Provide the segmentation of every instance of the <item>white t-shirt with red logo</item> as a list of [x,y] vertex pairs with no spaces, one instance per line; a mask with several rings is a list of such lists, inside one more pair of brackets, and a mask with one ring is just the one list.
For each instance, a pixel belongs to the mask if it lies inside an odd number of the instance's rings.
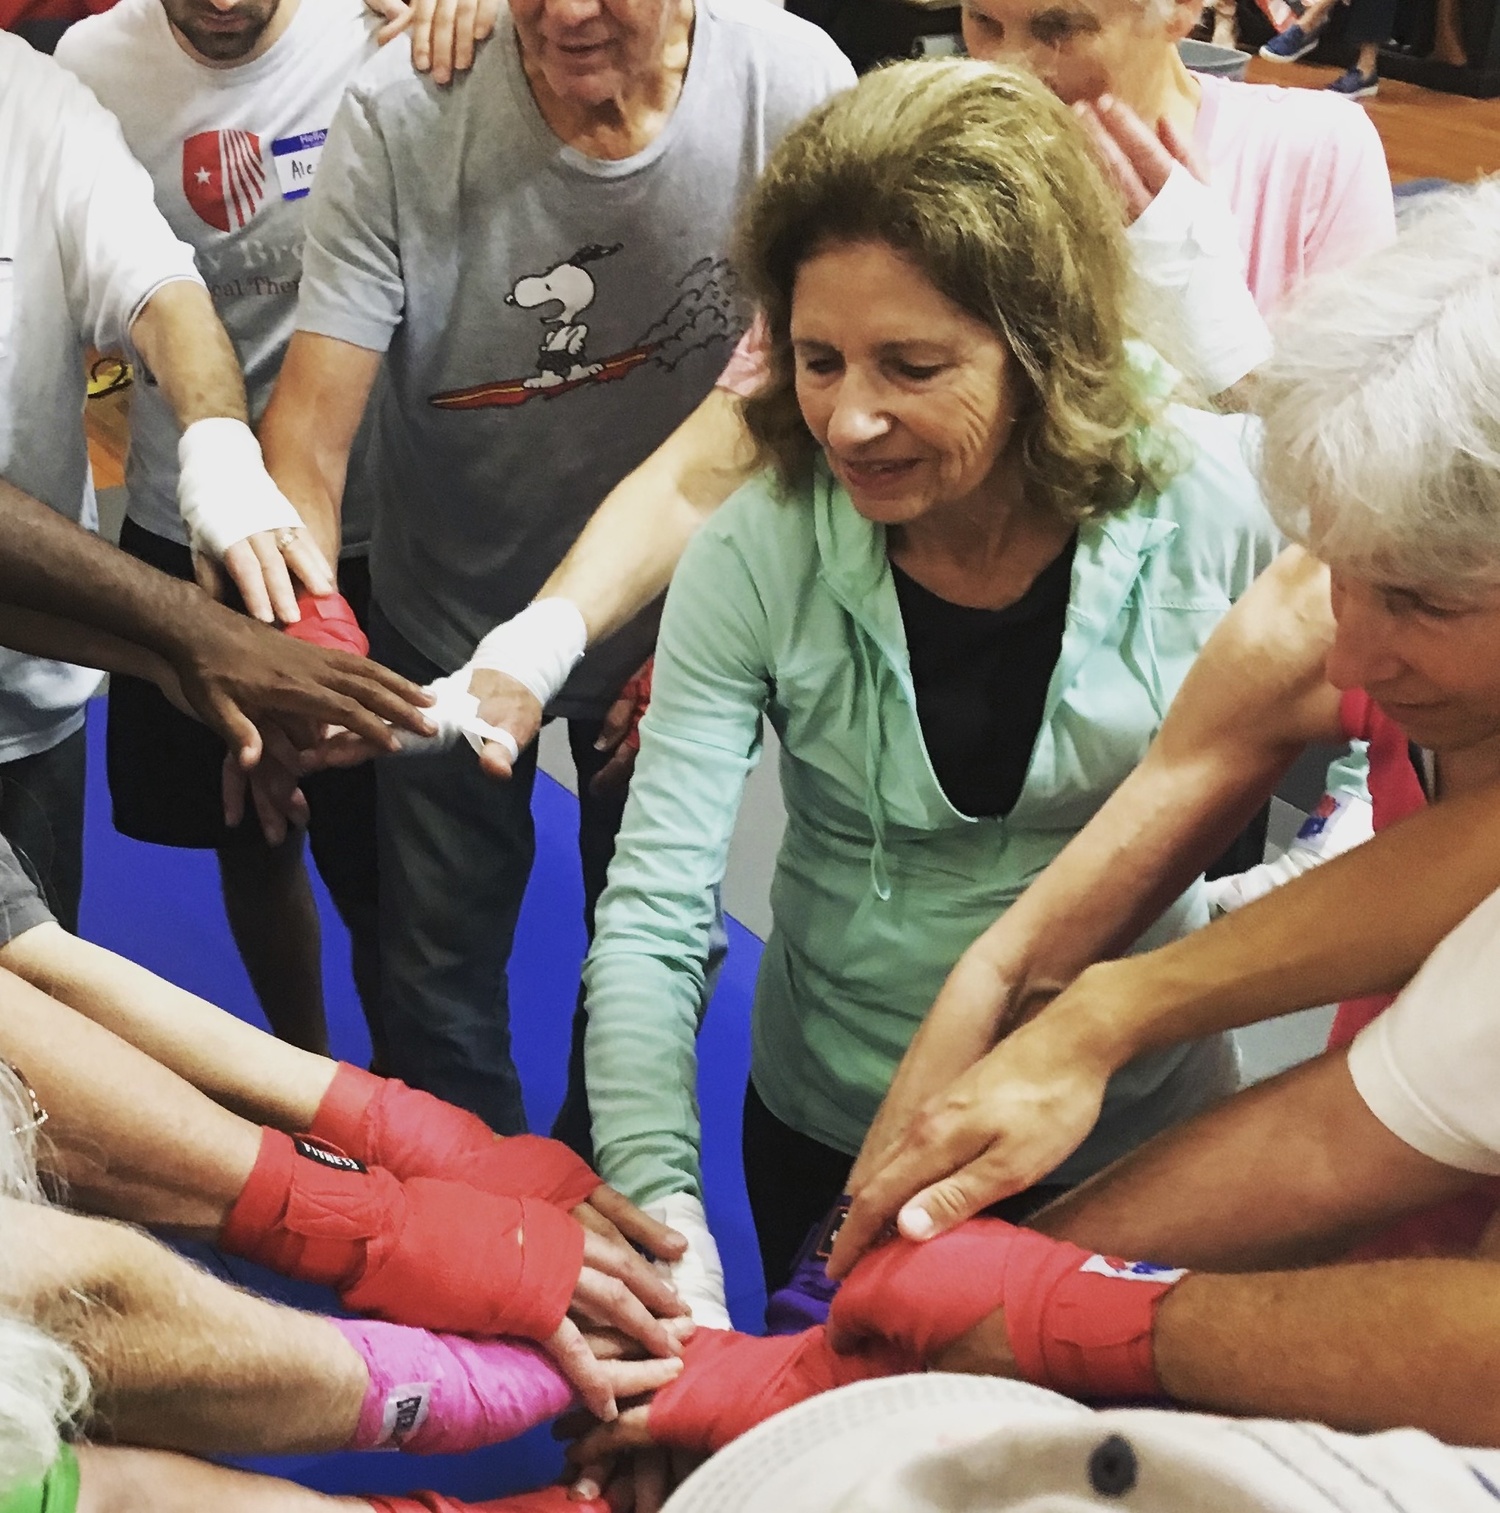
[[[122,0],[113,10],[78,23],[65,34],[55,54],[118,117],[129,146],[153,178],[157,205],[179,237],[191,246],[246,374],[252,418],[264,409],[294,327],[302,259],[304,209],[328,127],[347,83],[376,50],[377,20],[361,0],[302,0],[287,30],[263,55],[244,65],[212,69],[187,54],[173,35],[160,0]],[[156,386],[145,382],[133,394],[127,482],[130,518],[149,531],[178,542],[187,541],[176,501],[178,426]],[[345,508],[344,551],[368,542],[368,520]]]

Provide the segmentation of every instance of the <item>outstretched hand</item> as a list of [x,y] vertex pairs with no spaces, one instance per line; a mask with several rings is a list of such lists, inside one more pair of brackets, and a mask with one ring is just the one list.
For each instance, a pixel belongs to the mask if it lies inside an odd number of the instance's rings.
[[1044,1019],[1017,1029],[940,1095],[930,1100],[888,1145],[875,1170],[852,1188],[853,1202],[826,1267],[831,1278],[844,1279],[860,1257],[894,1226],[904,1238],[921,1242],[945,1233],[1002,1199],[1033,1185],[1076,1149],[1096,1123],[1113,1062],[1090,1056],[1074,1039],[1058,1035]]

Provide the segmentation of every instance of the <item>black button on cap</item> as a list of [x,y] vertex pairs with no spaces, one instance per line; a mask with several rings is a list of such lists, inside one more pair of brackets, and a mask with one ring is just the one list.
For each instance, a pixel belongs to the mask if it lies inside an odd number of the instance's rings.
[[1089,1480],[1096,1493],[1110,1497],[1123,1497],[1134,1489],[1138,1478],[1138,1464],[1136,1455],[1128,1440],[1118,1434],[1112,1434],[1097,1446],[1090,1456],[1088,1467]]

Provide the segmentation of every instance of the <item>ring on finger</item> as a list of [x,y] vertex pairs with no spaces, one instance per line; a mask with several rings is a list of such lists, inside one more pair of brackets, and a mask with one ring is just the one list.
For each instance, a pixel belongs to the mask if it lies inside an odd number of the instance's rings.
[[275,535],[275,543],[279,550],[284,552],[297,540],[297,534],[294,528],[287,527],[277,531]]

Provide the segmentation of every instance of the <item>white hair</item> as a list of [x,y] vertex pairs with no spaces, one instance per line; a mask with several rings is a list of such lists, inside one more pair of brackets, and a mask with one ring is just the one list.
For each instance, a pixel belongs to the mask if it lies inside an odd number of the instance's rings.
[[1469,188],[1434,195],[1432,207],[1411,216],[1395,243],[1334,274],[1313,279],[1276,321],[1276,355],[1258,377],[1255,407],[1264,420],[1260,475],[1267,504],[1281,529],[1332,566],[1359,576],[1474,589],[1500,583],[1500,175]]
[[[87,1399],[89,1384],[85,1368],[72,1350],[27,1320],[5,1312],[0,1304],[0,1495],[47,1470],[59,1452],[59,1429],[79,1413]],[[37,1135],[30,1098],[10,1069],[0,1062],[0,1196],[32,1202],[44,1201],[36,1164]],[[5,1263],[5,1247],[0,1243],[0,1267]]]

